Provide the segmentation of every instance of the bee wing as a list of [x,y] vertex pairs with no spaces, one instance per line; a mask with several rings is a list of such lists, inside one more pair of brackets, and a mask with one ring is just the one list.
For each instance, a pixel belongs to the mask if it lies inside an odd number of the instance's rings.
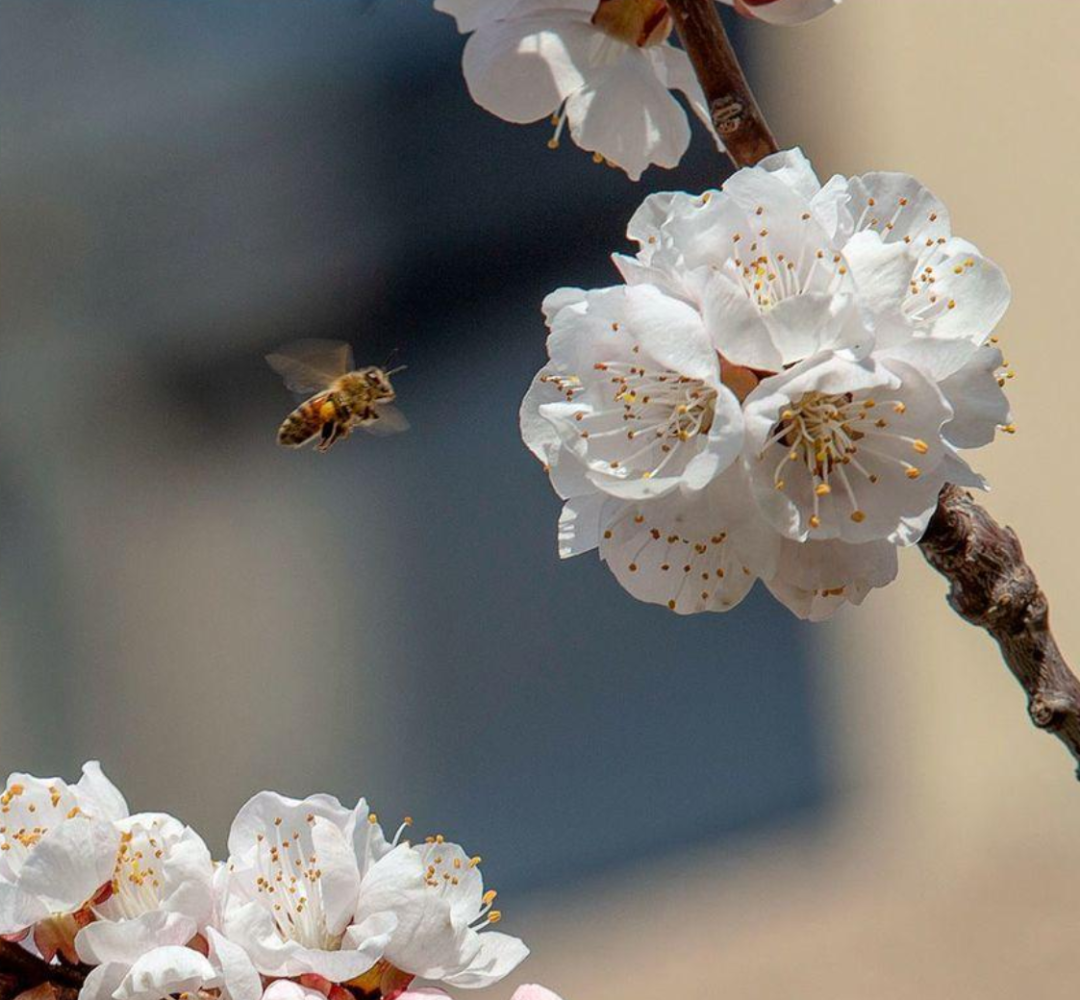
[[391,404],[385,404],[375,407],[375,417],[361,424],[362,429],[376,436],[382,436],[394,434],[406,431],[410,426],[409,422],[402,412],[395,406]]
[[352,349],[348,343],[336,341],[309,339],[294,342],[285,346],[278,352],[266,356],[267,363],[284,379],[287,388],[296,393],[308,393],[323,390],[336,379],[354,368]]

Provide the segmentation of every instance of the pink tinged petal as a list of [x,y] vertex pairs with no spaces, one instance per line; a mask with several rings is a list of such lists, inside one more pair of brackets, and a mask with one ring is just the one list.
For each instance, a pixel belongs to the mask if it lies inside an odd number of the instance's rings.
[[112,877],[121,835],[109,824],[77,816],[48,832],[32,849],[20,873],[19,885],[22,890],[38,899],[52,913],[67,913],[77,910],[93,897]]
[[744,16],[783,26],[795,26],[806,22],[826,13],[839,4],[842,0],[723,0]]
[[122,794],[104,774],[98,761],[89,761],[84,765],[82,776],[74,789],[81,802],[86,801],[82,809],[98,819],[115,821],[127,817],[129,813],[127,802]]
[[897,548],[886,540],[853,545],[838,540],[802,542],[785,541],[776,575],[766,583],[770,591],[798,617],[819,622],[830,617],[846,603],[861,604],[871,589],[888,585],[898,573]]
[[569,96],[585,85],[583,73],[589,46],[595,38],[596,30],[573,14],[553,12],[546,17],[524,18],[487,24],[479,28],[466,45],[463,58],[463,70],[470,93],[478,105],[505,120],[521,124],[536,121],[554,113]]
[[875,172],[853,178],[848,182],[851,199],[850,207],[856,224],[856,230],[872,229],[878,232],[884,241],[907,241],[914,249],[926,249],[951,235],[949,215],[943,203],[917,180],[909,175],[891,172]]
[[534,984],[527,984],[519,987],[512,996],[511,1000],[562,1000],[559,996],[544,987]]
[[143,956],[135,962],[113,995],[116,1000],[157,1000],[175,993],[191,993],[216,982],[216,973],[208,958],[189,948],[170,946],[157,949]]
[[160,946],[185,946],[195,935],[198,929],[194,921],[180,914],[154,910],[133,919],[120,921],[98,920],[81,929],[75,939],[75,947],[81,961],[95,965],[112,962],[132,964],[142,955]]
[[462,989],[472,989],[488,987],[500,981],[512,972],[529,954],[529,950],[522,941],[512,936],[489,930],[480,934],[480,948],[470,964],[462,971],[445,977],[446,984]]
[[319,991],[290,980],[280,979],[272,982],[262,994],[262,1000],[325,1000],[325,995]]
[[228,1000],[259,1000],[263,992],[261,979],[250,958],[240,946],[224,937],[221,933],[211,927],[206,932],[210,948],[210,958],[220,974]]
[[999,385],[999,374],[1003,360],[1001,353],[997,348],[985,345],[978,349],[965,365],[940,383],[940,389],[954,409],[954,417],[944,428],[945,437],[954,447],[975,448],[983,446],[994,440],[998,428],[1011,422],[1009,401]]
[[677,165],[689,145],[690,128],[684,111],[658,77],[650,59],[639,49],[625,45],[626,52],[614,63],[588,72],[581,88],[568,98],[565,109],[573,139],[582,148],[601,155],[624,170],[632,180],[637,180],[650,164],[670,168]]

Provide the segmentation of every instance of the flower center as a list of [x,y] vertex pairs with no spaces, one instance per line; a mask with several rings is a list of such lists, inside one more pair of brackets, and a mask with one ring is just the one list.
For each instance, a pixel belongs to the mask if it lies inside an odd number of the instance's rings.
[[664,0],[600,0],[591,22],[609,35],[629,45],[645,47],[663,43],[670,36],[673,26],[672,18]]
[[[300,831],[286,831],[279,819],[270,838],[260,834],[256,866],[258,873],[255,883],[256,891],[271,912],[281,938],[313,949],[335,951],[340,949],[343,936],[329,931],[322,903],[321,870],[318,856],[308,837],[302,839]],[[316,817],[310,816],[307,823],[313,825]]]
[[159,908],[163,897],[161,872],[158,866],[164,856],[164,847],[156,837],[144,831],[138,837],[129,832],[123,835],[119,849],[109,897],[95,909],[98,914],[108,919],[132,919]]
[[861,452],[875,464],[882,462],[899,464],[908,479],[918,479],[922,470],[904,459],[881,449],[889,438],[918,455],[926,455],[930,447],[922,440],[889,430],[889,420],[873,413],[877,406],[890,405],[897,416],[908,410],[901,400],[888,400],[881,404],[871,397],[855,398],[852,393],[830,395],[814,391],[805,394],[781,413],[780,419],[759,457],[763,459],[769,445],[777,444],[786,451],[774,469],[773,480],[776,489],[785,490],[785,470],[789,463],[796,469],[805,469],[811,481],[813,509],[809,522],[811,529],[821,526],[820,500],[840,488],[850,507],[849,517],[858,524],[867,517],[856,500],[850,476],[862,476],[871,486],[879,481],[879,476],[865,467],[858,457]]
[[[620,476],[636,475],[646,480],[660,474],[678,450],[678,446],[710,431],[715,417],[717,391],[701,381],[669,370],[652,372],[638,365],[612,361],[594,363],[594,370],[607,378],[611,389],[602,393],[604,405],[592,412],[578,412],[574,418],[579,426],[578,434],[595,457],[593,464]],[[578,378],[549,375],[543,379],[554,385],[571,401],[585,388]]]

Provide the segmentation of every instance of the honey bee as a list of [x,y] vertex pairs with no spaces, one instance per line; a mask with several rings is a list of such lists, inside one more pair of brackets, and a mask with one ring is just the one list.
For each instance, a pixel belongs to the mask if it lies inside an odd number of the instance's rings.
[[281,375],[290,390],[300,394],[314,393],[287,416],[278,430],[278,443],[286,447],[298,448],[317,438],[316,450],[325,452],[357,427],[374,434],[398,433],[409,428],[408,421],[393,403],[396,396],[389,377],[404,369],[400,367],[387,371],[377,365],[355,369],[351,347],[347,343],[321,340],[304,340],[290,344],[266,358],[270,366]]

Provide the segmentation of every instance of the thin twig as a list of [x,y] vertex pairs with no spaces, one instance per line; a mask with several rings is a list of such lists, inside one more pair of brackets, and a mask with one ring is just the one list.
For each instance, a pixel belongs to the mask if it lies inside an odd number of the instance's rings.
[[42,985],[50,985],[58,1000],[74,1000],[85,979],[84,969],[69,965],[47,963],[15,943],[0,939],[0,996],[10,997]]
[[725,31],[714,0],[667,0],[682,44],[688,55],[704,92],[712,121],[725,146],[728,155],[737,167],[752,165],[779,148],[758,106]]
[[[1007,666],[1028,694],[1029,715],[1034,725],[1057,736],[1080,765],[1080,683],[1063,657],[1049,628],[1048,603],[1024,557],[1017,537],[1011,529],[1001,527],[965,492],[947,484],[939,496],[938,507],[919,546],[928,562],[950,582],[949,603],[962,618],[988,632],[998,643]],[[758,108],[721,23],[714,0],[667,0],[684,46],[705,93],[714,121],[736,166],[751,166],[778,147]]]
[[950,582],[949,605],[968,622],[987,631],[998,643],[1007,666],[1028,694],[1028,710],[1033,724],[1059,737],[1080,765],[1080,684],[1062,655],[1050,629],[1048,603],[1030,566],[1026,563],[1018,537],[1012,529],[1000,526],[969,494],[953,486],[943,488],[937,510],[919,544],[925,558]]

